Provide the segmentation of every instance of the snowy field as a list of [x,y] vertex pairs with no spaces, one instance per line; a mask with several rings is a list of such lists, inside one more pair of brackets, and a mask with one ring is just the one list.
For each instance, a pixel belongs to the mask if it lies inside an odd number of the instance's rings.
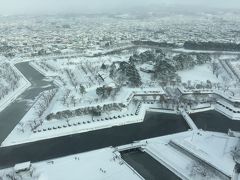
[[[233,151],[235,147],[239,148],[239,142],[238,138],[230,137],[226,134],[211,132],[200,131],[191,131],[170,135],[144,140],[135,143],[143,145],[144,151],[150,155],[178,176],[184,179],[208,180],[224,180],[229,179],[218,172],[222,172],[230,177],[234,175],[233,170],[234,172],[235,163],[233,159]],[[108,179],[110,180],[129,179],[133,180],[141,178],[134,170],[121,159],[118,152],[114,152],[114,148],[105,148],[99,150],[83,153],[36,163],[33,163],[31,169],[25,172],[15,173],[13,168],[4,169],[0,171],[0,175],[3,180],[7,180],[6,175],[11,175],[15,177],[21,177],[25,180],[30,180],[34,179],[39,180],[61,180],[72,179],[70,180],[85,178],[83,179],[90,180]],[[186,150],[190,152],[191,156],[182,152]],[[180,151],[173,143],[184,149]],[[213,166],[210,169],[203,161]],[[193,155],[199,158],[193,158]],[[133,147],[135,144],[131,144]]]
[[209,64],[205,64],[203,65],[197,66],[190,70],[179,71],[178,74],[181,78],[183,83],[184,82],[187,83],[188,81],[195,82],[206,82],[208,80],[215,83],[220,81],[213,73],[211,68]]
[[106,148],[103,149],[85,153],[77,154],[57,159],[54,159],[37,163],[32,164],[31,170],[27,172],[13,173],[13,168],[2,170],[0,170],[0,176],[2,180],[8,180],[7,173],[17,178],[27,180],[82,180],[80,179],[89,180],[118,180],[122,179],[131,180],[139,180],[142,178],[137,174],[125,164],[122,159],[118,157],[118,154],[115,154],[113,148]]

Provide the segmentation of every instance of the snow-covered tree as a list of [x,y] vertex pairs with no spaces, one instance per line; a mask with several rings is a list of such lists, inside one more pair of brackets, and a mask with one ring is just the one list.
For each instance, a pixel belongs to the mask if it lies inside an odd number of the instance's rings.
[[202,53],[197,53],[196,57],[197,63],[198,64],[204,64],[208,62],[211,62],[212,59],[211,59],[210,55],[205,53],[206,54]]
[[141,83],[141,78],[139,73],[135,66],[136,65],[128,65],[127,69],[126,70],[126,75],[128,79],[130,85],[134,87],[138,87],[141,86],[142,82]]
[[196,63],[191,55],[185,53],[181,53],[179,54],[174,56],[173,59],[174,60],[176,69],[179,70],[189,69],[193,67],[194,67],[194,66]]
[[81,94],[84,95],[86,92],[86,90],[84,86],[82,85],[81,84],[79,89]]

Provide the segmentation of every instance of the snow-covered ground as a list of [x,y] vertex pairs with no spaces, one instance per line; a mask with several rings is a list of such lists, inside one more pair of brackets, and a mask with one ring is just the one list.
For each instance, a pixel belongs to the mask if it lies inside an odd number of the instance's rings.
[[[228,179],[227,176],[232,177],[234,174],[235,163],[233,159],[232,150],[238,146],[239,139],[235,137],[231,137],[222,133],[210,132],[195,130],[197,131],[189,131],[140,141],[130,145],[129,147],[133,147],[141,145],[144,151],[150,155],[182,179],[211,180],[223,180]],[[25,172],[15,173],[13,168],[4,169],[0,170],[0,176],[5,180],[7,174],[18,176],[22,176],[26,180],[34,179],[39,180],[60,180],[71,179],[71,180],[83,178],[87,180],[110,179],[142,179],[140,175],[120,158],[120,154],[116,150],[121,149],[122,147],[116,148],[106,148],[98,150],[69,156],[36,163],[33,163],[31,169]],[[176,147],[177,144],[180,148]],[[186,150],[189,153],[185,153]]]
[[144,179],[133,170],[115,153],[113,148],[106,148],[90,152],[79,154],[77,154],[65,157],[36,163],[32,164],[31,170],[27,172],[14,173],[14,168],[5,169],[0,171],[0,177],[4,180],[8,180],[7,174],[13,174],[17,177],[21,177],[25,180],[78,180],[82,179],[87,180],[118,180],[122,179],[131,180],[139,180]]
[[179,71],[178,74],[181,78],[183,83],[184,82],[187,83],[188,81],[195,82],[206,82],[208,80],[215,83],[221,81],[215,76],[217,75],[214,75],[210,66],[210,64],[203,64],[205,65],[201,65],[197,66],[190,70]]
[[[77,116],[72,118],[59,120],[53,120],[49,121],[45,120],[33,131],[31,126],[36,122],[32,121],[38,119],[35,112],[36,108],[34,108],[38,103],[36,102],[33,106],[23,118],[20,122],[13,130],[10,134],[4,141],[0,146],[7,146],[29,142],[37,141],[39,140],[57,137],[66,135],[79,133],[112,127],[115,126],[119,126],[127,124],[135,123],[139,123],[143,121],[145,116],[146,110],[153,108],[160,108],[160,104],[156,102],[154,103],[144,103],[144,101],[141,103],[137,103],[137,107],[133,102],[130,102],[128,106],[124,109],[120,111],[114,111],[106,113],[102,113],[102,115],[98,117],[92,117],[91,115]],[[148,98],[152,101],[154,99]],[[160,109],[157,111],[161,111]]]
[[[238,142],[238,138],[230,137],[226,134],[209,132],[199,131],[192,131],[178,134],[161,137],[148,140],[145,150],[148,153],[157,160],[183,179],[194,179],[199,180],[206,179],[210,179],[214,180],[219,179],[223,179],[222,175],[215,170],[211,171],[207,166],[199,162],[203,161],[206,162],[219,171],[230,177],[232,176],[234,171],[235,165],[232,154],[232,150],[237,146]],[[180,146],[184,150],[179,150],[176,146],[172,145],[172,142]],[[192,156],[182,152],[186,149]],[[197,165],[199,169],[194,171],[194,165]],[[197,172],[205,172],[206,176],[203,174]],[[192,155],[193,155],[199,158],[193,158]]]
[[[52,77],[59,86],[58,91],[50,98],[48,97],[51,92],[47,91],[40,94],[35,103],[3,143],[2,146],[5,146],[60,136],[78,133],[115,126],[119,126],[124,124],[135,123],[143,121],[146,110],[150,107],[158,108],[160,106],[157,103],[144,105],[139,105],[139,101],[151,100],[157,102],[161,96],[165,93],[161,87],[157,84],[146,83],[151,79],[150,75],[141,74],[143,78],[144,85],[139,88],[134,88],[126,86],[122,87],[114,94],[103,98],[96,94],[96,89],[105,85],[106,86],[113,83],[118,83],[109,77],[109,69],[106,70],[113,62],[124,61],[128,60],[129,54],[115,55],[99,57],[79,57],[68,59],[56,59],[50,60],[40,59],[29,63],[41,73],[48,77]],[[90,113],[92,108],[101,108],[101,116],[95,116]],[[107,78],[107,81],[100,79],[99,74]],[[106,67],[102,68],[103,63]]]
[[[10,104],[20,95],[29,87],[31,86],[31,84],[22,74],[14,65],[9,64],[11,69],[13,70],[17,73],[20,78],[20,80],[18,82],[17,88],[13,90],[12,90],[5,95],[0,99],[0,112],[4,109]],[[1,77],[0,82],[3,83],[3,79]],[[6,85],[9,86],[7,83],[9,82],[5,82]],[[5,87],[3,86],[5,85],[1,84],[2,87],[1,88]]]

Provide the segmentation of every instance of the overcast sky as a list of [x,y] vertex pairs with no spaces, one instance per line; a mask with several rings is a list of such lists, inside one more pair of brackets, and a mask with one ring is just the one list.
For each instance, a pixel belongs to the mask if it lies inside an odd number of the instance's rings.
[[81,13],[92,12],[107,12],[119,8],[125,8],[137,6],[143,6],[153,4],[151,5],[157,4],[162,5],[160,4],[171,5],[197,5],[220,8],[236,8],[240,9],[240,0],[0,0],[0,14],[14,14],[37,13],[66,13],[77,12]]

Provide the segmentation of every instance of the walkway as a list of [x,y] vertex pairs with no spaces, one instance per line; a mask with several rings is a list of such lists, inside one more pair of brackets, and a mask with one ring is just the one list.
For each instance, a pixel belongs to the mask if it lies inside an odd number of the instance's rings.
[[195,124],[191,118],[185,110],[186,109],[181,108],[179,109],[183,117],[186,121],[192,130],[198,130],[197,126]]

